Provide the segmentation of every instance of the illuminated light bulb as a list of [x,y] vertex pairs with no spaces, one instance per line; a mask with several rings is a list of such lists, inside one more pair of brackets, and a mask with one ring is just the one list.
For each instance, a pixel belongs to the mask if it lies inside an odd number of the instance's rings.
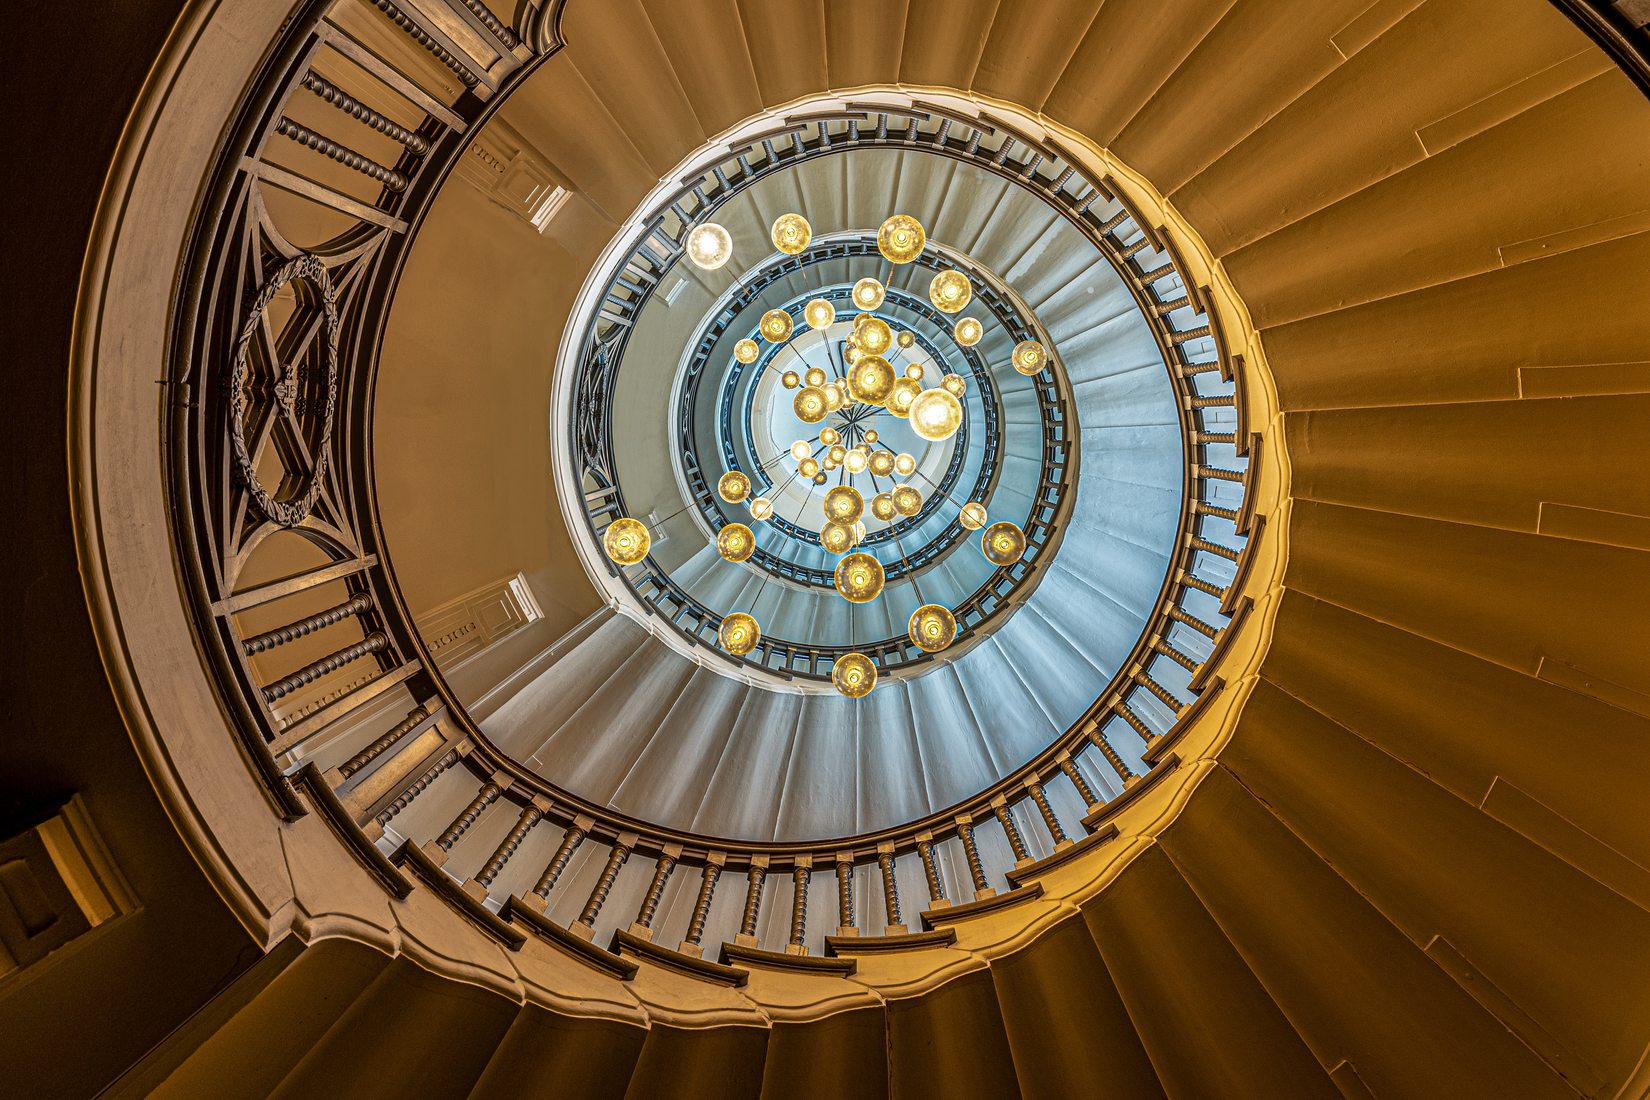
[[931,281],[929,292],[930,301],[936,309],[948,314],[957,312],[966,307],[972,296],[972,289],[966,277],[960,271],[948,270],[937,273]]
[[1025,340],[1015,345],[1011,357],[1011,363],[1018,373],[1028,376],[1035,375],[1047,365],[1048,359],[1046,348],[1040,342],[1033,340]]
[[734,356],[737,361],[747,365],[754,362],[760,356],[760,348],[754,339],[741,339],[734,345]]
[[853,363],[849,375],[852,391],[858,400],[873,404],[883,404],[894,387],[896,379],[892,366],[880,355],[866,354]]
[[789,452],[792,458],[798,463],[810,457],[812,453],[812,446],[805,440],[796,440],[790,447]]
[[965,347],[971,347],[979,343],[983,336],[983,326],[978,319],[970,317],[966,317],[958,320],[953,328],[953,336],[958,344]]
[[827,491],[822,499],[822,508],[827,519],[842,524],[848,524],[858,520],[864,509],[863,498],[858,490],[848,485],[839,485]]
[[875,444],[878,440],[879,436],[875,429],[868,429],[863,432],[865,444]]
[[857,474],[865,471],[868,465],[868,456],[866,450],[862,447],[856,447],[849,450],[844,460],[843,464],[850,474]]
[[956,433],[962,423],[962,408],[957,398],[945,389],[937,388],[923,391],[915,398],[910,407],[909,420],[913,431],[923,439],[935,442],[949,438]]
[[921,509],[923,503],[921,494],[915,487],[908,484],[902,484],[891,491],[890,495],[896,510],[900,515],[908,517],[916,515]]
[[908,453],[898,453],[894,461],[894,470],[901,476],[910,476],[916,469],[916,459]]
[[731,503],[738,503],[742,501],[748,496],[751,489],[751,482],[747,475],[739,471],[729,471],[721,476],[717,484],[718,493],[724,501]]
[[867,465],[872,474],[879,477],[889,476],[894,471],[895,459],[893,454],[884,450],[879,450],[869,456]]
[[755,540],[753,532],[748,526],[738,523],[730,523],[721,528],[716,539],[716,550],[722,558],[731,562],[743,562],[751,557],[755,549]]
[[826,384],[825,389],[831,411],[836,411],[853,402],[849,396],[847,388],[842,381],[833,381]]
[[859,337],[858,347],[864,352],[880,356],[887,352],[893,345],[893,335],[891,327],[884,321],[878,318],[870,317],[856,329]]
[[857,333],[857,325],[860,319],[871,316],[868,314],[860,314],[855,323],[856,329],[851,331],[846,337],[844,341],[846,346],[856,348],[860,345]]
[[921,382],[925,376],[926,371],[923,365],[919,363],[910,363],[905,370],[905,376],[911,380]]
[[885,578],[883,566],[876,558],[866,552],[854,552],[843,557],[837,565],[834,573],[835,587],[843,597],[853,603],[865,603],[877,597],[883,589]]
[[834,323],[836,315],[835,307],[827,300],[823,298],[815,298],[807,303],[804,309],[804,319],[811,329],[818,330],[827,328]]
[[749,614],[739,612],[724,616],[718,632],[719,645],[727,652],[736,656],[742,656],[752,651],[760,640],[761,630],[756,620]]
[[959,522],[963,528],[970,530],[980,530],[985,526],[988,520],[988,514],[984,505],[979,502],[968,502],[959,512]]
[[925,230],[916,218],[903,214],[896,214],[886,219],[879,228],[877,236],[877,247],[882,256],[895,264],[905,264],[913,261],[921,254],[926,242]]
[[843,354],[845,361],[851,365],[857,362],[863,355],[857,347],[846,347]]
[[758,496],[751,499],[748,505],[749,512],[754,520],[766,520],[772,516],[775,507],[769,498]]
[[823,419],[830,411],[827,396],[821,388],[814,386],[807,386],[798,390],[793,402],[793,408],[798,418],[807,423],[816,423]]
[[806,370],[803,376],[803,380],[807,386],[820,387],[824,385],[827,378],[827,374],[823,369],[816,367],[811,367]]
[[828,520],[820,530],[820,543],[827,552],[834,554],[844,554],[853,547],[853,531],[848,525]]
[[732,253],[732,237],[725,228],[717,224],[707,222],[697,226],[689,233],[686,244],[686,250],[691,262],[702,270],[717,270],[727,263]]
[[863,310],[873,310],[879,307],[884,300],[886,292],[884,287],[875,277],[866,277],[857,281],[852,288],[851,297],[856,306]]
[[814,478],[815,484],[824,484],[826,480],[826,477],[824,473],[819,473]]
[[875,518],[885,521],[891,520],[898,514],[890,494],[886,493],[878,493],[871,501],[869,507],[872,514]]
[[904,418],[909,416],[914,402],[923,391],[920,382],[907,378],[900,378],[895,383],[886,401],[886,408],[895,415]]
[[1026,548],[1026,539],[1020,528],[1012,522],[1003,521],[990,525],[984,532],[981,541],[982,551],[987,559],[997,566],[1008,566],[1019,560]]
[[817,477],[821,471],[821,466],[819,461],[812,456],[798,461],[798,472],[802,477],[812,479]]
[[800,379],[797,373],[793,370],[788,370],[783,373],[781,377],[781,383],[784,388],[789,389],[796,389],[800,384]]
[[840,442],[841,438],[839,433],[835,428],[827,427],[820,430],[818,438],[820,442],[828,447]]
[[967,392],[967,380],[962,374],[949,373],[942,378],[941,385],[943,389],[959,399]]
[[795,255],[806,249],[812,238],[811,226],[804,217],[796,213],[787,213],[778,218],[773,224],[771,232],[771,240],[777,250],[787,255]]
[[877,682],[877,669],[874,661],[863,653],[853,652],[837,658],[833,665],[831,675],[833,685],[840,694],[849,698],[860,698],[870,693]]
[[827,456],[821,463],[821,470],[825,473],[832,472],[838,468],[838,464]]
[[758,327],[763,337],[773,343],[782,343],[791,337],[794,325],[790,315],[783,309],[775,309],[765,312],[760,319]]
[[831,446],[827,453],[828,459],[834,467],[841,465],[844,460],[846,453],[846,448],[840,442]]
[[914,345],[915,341],[915,335],[911,331],[905,330],[899,333],[897,337],[897,343],[899,347],[908,349]]
[[866,537],[867,529],[862,519],[854,523],[853,528],[856,546]]
[[917,608],[910,617],[908,624],[908,636],[913,644],[926,652],[932,653],[941,651],[948,647],[956,636],[957,624],[954,616],[948,608],[938,604],[926,604]]
[[640,563],[647,556],[651,541],[650,533],[645,525],[636,519],[626,517],[616,520],[606,528],[603,534],[603,548],[608,557],[617,564],[629,566]]

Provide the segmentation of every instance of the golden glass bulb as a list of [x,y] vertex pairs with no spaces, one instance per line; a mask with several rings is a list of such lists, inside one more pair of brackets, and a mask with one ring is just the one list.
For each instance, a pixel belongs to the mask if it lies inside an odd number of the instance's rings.
[[849,373],[850,385],[857,400],[873,404],[881,404],[886,400],[895,383],[895,374],[891,365],[880,355],[866,354],[853,364]]
[[863,356],[858,348],[849,346],[844,349],[843,356],[846,362],[851,365],[857,362]]
[[793,331],[793,321],[788,313],[780,308],[764,312],[759,322],[759,330],[764,338],[774,343],[782,343],[790,338]]
[[830,411],[836,411],[851,403],[846,389],[843,383],[839,381],[833,381],[826,384],[823,388],[826,394]]
[[853,528],[856,546],[866,537],[867,529],[862,519],[854,523]]
[[797,373],[793,370],[786,370],[781,377],[781,383],[784,388],[789,389],[795,389],[799,386],[801,381]]
[[958,344],[965,347],[971,347],[979,343],[983,336],[983,326],[980,321],[972,317],[965,317],[958,320],[953,328],[953,336]]
[[896,214],[885,220],[879,228],[877,239],[878,250],[884,258],[895,264],[905,264],[913,261],[921,254],[926,242],[926,235],[923,227],[916,218],[903,214]]
[[908,621],[908,635],[912,643],[926,652],[932,653],[941,651],[948,647],[956,636],[957,624],[954,616],[950,610],[940,604],[925,604],[915,610]]
[[824,473],[819,473],[813,478],[815,485],[821,485],[825,483],[826,477]]
[[741,471],[729,471],[721,476],[717,484],[718,493],[724,501],[731,503],[737,503],[744,500],[750,492],[751,484],[749,477]]
[[886,292],[884,287],[876,278],[867,276],[857,281],[851,291],[851,297],[855,305],[863,310],[873,310],[879,307],[884,300]]
[[921,494],[915,487],[908,484],[903,484],[893,489],[890,494],[896,510],[899,514],[908,517],[916,515],[921,509],[923,503]]
[[1026,539],[1020,528],[1012,522],[1000,521],[987,528],[983,533],[981,543],[983,553],[992,563],[1001,566],[1008,566],[1019,560],[1026,547]]
[[865,603],[877,597],[883,589],[885,577],[883,566],[874,556],[863,552],[854,552],[843,557],[837,565],[834,575],[836,589],[846,599],[853,603]]
[[740,339],[734,346],[734,356],[737,361],[747,365],[754,362],[760,356],[760,348],[754,339]]
[[607,527],[603,534],[603,549],[611,560],[620,565],[634,565],[644,560],[650,548],[651,536],[646,526],[638,520],[626,517],[616,520]]
[[855,321],[855,329],[850,331],[844,340],[844,344],[848,347],[855,348],[859,347],[859,341],[857,333],[857,326],[860,320],[872,315],[863,313],[858,315]]
[[847,524],[857,520],[863,512],[864,508],[863,498],[857,489],[848,485],[839,485],[829,490],[824,494],[822,505],[824,513],[829,520],[839,523]]
[[830,462],[834,465],[841,465],[846,455],[846,448],[840,442],[831,446],[827,452],[827,456]]
[[916,459],[908,453],[899,453],[894,459],[894,469],[901,476],[909,476],[916,470]]
[[820,461],[812,457],[802,459],[798,463],[798,473],[804,478],[812,479],[818,477],[821,471]]
[[708,222],[696,226],[687,236],[686,249],[690,261],[700,268],[706,270],[716,270],[727,264],[732,252],[732,237],[725,228],[717,224]]
[[868,429],[863,433],[865,444],[875,444],[879,437],[876,429]]
[[893,335],[891,327],[880,318],[869,317],[856,330],[859,337],[858,345],[861,351],[880,356],[887,352],[893,345]]
[[751,517],[756,520],[766,520],[773,514],[774,506],[771,500],[766,497],[759,496],[751,498],[748,507]]
[[963,528],[970,530],[980,530],[985,526],[988,520],[988,514],[984,505],[979,502],[968,502],[959,512],[959,522]]
[[941,271],[934,276],[930,283],[929,296],[934,307],[944,313],[955,313],[966,307],[972,296],[972,289],[966,277],[961,272],[954,270]]
[[888,410],[895,415],[903,418],[909,416],[914,402],[923,391],[920,382],[907,377],[897,379],[885,403]]
[[807,386],[798,390],[793,402],[793,408],[798,418],[807,423],[816,423],[823,419],[830,411],[827,396],[823,390],[816,386]]
[[1024,340],[1014,346],[1011,358],[1012,365],[1018,373],[1028,376],[1034,375],[1044,368],[1048,361],[1047,351],[1040,342],[1033,340]]
[[863,653],[853,652],[837,658],[833,665],[831,674],[833,686],[843,696],[857,699],[869,694],[877,682],[877,669],[874,661]]
[[962,421],[962,408],[956,397],[945,389],[938,388],[922,391],[910,405],[909,421],[916,434],[929,441],[940,441],[951,437],[958,431]]
[[915,341],[915,335],[911,331],[903,330],[897,335],[897,343],[899,347],[908,349],[914,345]]
[[869,456],[867,464],[868,468],[873,475],[880,477],[887,477],[894,471],[895,459],[893,454],[885,450],[878,450]]
[[806,385],[816,387],[820,387],[824,385],[827,378],[827,374],[823,369],[816,367],[811,367],[806,370],[803,376],[803,380]]
[[810,457],[812,453],[812,446],[805,440],[796,440],[790,447],[789,452],[794,461],[800,462],[805,459]]
[[807,303],[804,309],[804,319],[811,329],[818,330],[827,328],[834,322],[836,314],[835,307],[827,300],[823,298],[815,298]]
[[869,507],[873,516],[880,520],[887,521],[891,520],[898,514],[890,494],[886,493],[878,493],[872,500]]
[[865,471],[868,465],[868,455],[864,447],[854,447],[849,450],[844,459],[843,464],[850,474],[857,474]]
[[919,363],[910,363],[905,370],[905,376],[909,379],[920,382],[925,378],[926,371],[923,365]]
[[761,631],[757,622],[751,615],[741,612],[737,612],[724,617],[718,632],[718,639],[721,646],[726,652],[736,656],[742,656],[752,651],[760,641]]
[[836,429],[829,427],[821,429],[818,437],[820,442],[828,447],[840,442],[841,438]]
[[821,470],[826,473],[831,472],[838,468],[838,463],[834,462],[828,455],[821,461]]
[[738,523],[730,523],[721,528],[716,540],[716,548],[719,555],[730,562],[743,562],[751,557],[755,549],[755,541],[753,532],[748,526]]
[[822,527],[820,533],[820,541],[823,548],[830,554],[844,554],[853,546],[853,531],[848,525],[829,520]]
[[771,232],[772,243],[777,250],[787,255],[795,255],[806,249],[811,240],[812,234],[811,226],[804,217],[796,213],[787,213],[778,218],[773,224]]
[[959,399],[966,393],[967,385],[966,379],[963,375],[954,373],[947,373],[940,382],[943,389]]

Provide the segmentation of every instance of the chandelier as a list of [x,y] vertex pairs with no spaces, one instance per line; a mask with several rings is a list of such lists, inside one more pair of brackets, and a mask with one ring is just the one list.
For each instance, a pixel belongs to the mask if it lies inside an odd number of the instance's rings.
[[[825,363],[813,363],[798,349],[803,370],[787,369],[778,377],[781,390],[793,392],[790,409],[799,425],[798,438],[769,465],[790,466],[789,477],[770,495],[753,496],[750,475],[729,469],[717,479],[716,492],[727,504],[745,503],[754,524],[774,519],[775,496],[793,484],[803,489],[803,511],[793,519],[815,529],[821,548],[839,559],[833,573],[835,592],[851,604],[865,604],[882,596],[886,577],[884,563],[861,547],[868,535],[867,518],[893,528],[921,514],[934,493],[957,510],[953,521],[967,531],[981,531],[980,553],[1000,570],[1013,566],[1026,553],[1027,537],[1013,521],[991,521],[984,501],[957,501],[919,471],[917,456],[880,445],[877,418],[903,419],[913,435],[932,446],[955,438],[967,420],[967,379],[938,362],[939,378],[930,378],[923,362],[905,359],[918,342],[913,331],[899,330],[875,313],[887,299],[886,280],[868,274],[854,281],[846,296],[856,311],[850,330],[839,342],[827,337]],[[836,306],[821,293],[801,307],[801,330],[786,309],[770,309],[760,316],[754,336],[736,341],[732,354],[738,363],[751,366],[761,358],[763,343],[780,348],[805,332],[827,333],[840,322]],[[880,225],[875,243],[882,258],[894,266],[914,263],[928,246],[925,228],[911,215],[893,214]],[[926,653],[941,653],[955,640],[959,626],[952,610],[940,603],[921,603],[909,614],[909,642]],[[636,565],[647,558],[652,535],[642,522],[628,517],[613,521],[603,536],[609,558],[621,566]],[[850,699],[869,695],[879,676],[875,658],[852,649],[836,658],[830,676],[837,691]],[[722,267],[732,255],[733,238],[724,227],[705,221],[687,235],[686,256],[706,271]],[[961,313],[973,300],[973,288],[963,271],[939,270],[929,282],[928,301],[946,317]],[[731,612],[723,618],[717,642],[730,655],[743,656],[755,650],[763,634],[752,610]],[[812,227],[800,213],[785,213],[771,225],[771,245],[787,257],[801,254],[813,239]],[[741,563],[756,553],[757,535],[746,523],[728,523],[716,534],[715,547],[722,559]],[[1021,375],[1035,375],[1052,365],[1045,345],[1029,338],[1014,345],[1008,364]],[[950,337],[962,349],[977,346],[986,331],[980,319],[961,315],[951,326]],[[922,477],[932,492],[925,494],[912,477]]]

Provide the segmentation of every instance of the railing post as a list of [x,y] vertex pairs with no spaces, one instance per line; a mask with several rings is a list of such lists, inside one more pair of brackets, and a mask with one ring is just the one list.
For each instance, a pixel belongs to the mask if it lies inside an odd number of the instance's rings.
[[638,838],[635,834],[620,834],[614,843],[601,873],[579,917],[568,930],[585,939],[592,939],[594,935],[594,925],[620,870],[630,854]]
[[854,911],[853,860],[852,851],[836,853],[835,867],[837,879],[838,893],[839,924],[836,932],[837,936],[858,936],[860,932],[856,924]]
[[702,938],[715,890],[726,860],[725,853],[713,852],[706,856],[699,892],[692,913],[686,937],[679,946],[680,952],[697,957],[702,955]]
[[1072,842],[1062,827],[1051,806],[1042,785],[1033,781],[1026,784],[1026,789],[1037,808],[1053,841],[1056,850],[1070,846]]
[[416,796],[425,790],[445,771],[459,761],[461,754],[457,747],[446,753],[375,817],[372,823],[376,828],[376,836],[372,828],[367,830],[369,837],[375,840],[383,834],[384,827],[413,801]]
[[963,844],[967,863],[974,888],[974,900],[982,900],[996,896],[995,888],[990,888],[981,861],[973,831],[972,816],[964,814],[955,818],[959,838]]
[[558,880],[572,856],[580,846],[594,824],[593,818],[579,815],[567,828],[554,854],[531,892],[522,901],[537,912],[543,912],[550,892]]
[[1070,780],[1085,803],[1087,813],[1093,813],[1103,804],[1085,778],[1076,763],[1067,752],[1062,752],[1056,762],[1062,773]]
[[438,866],[442,865],[456,843],[478,819],[483,810],[499,798],[511,782],[510,777],[498,774],[485,782],[471,801],[435,839],[423,846],[425,852]]
[[944,882],[935,854],[932,832],[918,833],[916,839],[917,849],[923,865],[930,901],[929,909],[935,909],[947,907],[952,903],[946,893]]
[[522,811],[516,823],[500,842],[475,877],[464,884],[464,888],[480,901],[488,895],[491,886],[503,867],[514,854],[528,833],[550,808],[549,803],[536,796]]
[[1138,777],[1111,745],[1103,731],[1095,726],[1087,730],[1088,737],[1102,755],[1113,768],[1126,788],[1136,781]]
[[909,931],[903,920],[902,912],[894,866],[894,848],[892,842],[883,842],[878,845],[877,856],[883,887],[886,922],[885,935],[906,935]]
[[662,892],[682,853],[681,845],[665,845],[657,860],[653,876],[639,908],[637,916],[629,930],[631,934],[650,940],[653,934],[651,926]]
[[990,803],[992,811],[1004,830],[1018,867],[1030,863],[1031,859],[1015,820],[1004,796],[999,796]]
[[742,916],[740,930],[735,939],[735,943],[742,946],[753,947],[758,946],[757,927],[769,861],[766,855],[757,855],[752,857],[747,874],[747,896]]
[[793,881],[793,900],[791,918],[790,935],[784,953],[792,955],[808,955],[808,950],[805,943],[808,890],[811,876],[812,856],[804,855],[796,858],[792,873]]
[[395,726],[352,757],[338,768],[336,776],[328,778],[334,788],[360,771],[430,717],[432,704],[425,703],[411,709]]

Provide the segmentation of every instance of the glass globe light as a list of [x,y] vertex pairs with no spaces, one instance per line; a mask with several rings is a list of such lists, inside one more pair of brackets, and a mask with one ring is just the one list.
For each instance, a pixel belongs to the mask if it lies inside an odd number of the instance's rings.
[[956,397],[942,387],[923,391],[915,398],[910,407],[909,421],[916,434],[929,441],[939,441],[949,438],[957,432],[962,422],[962,407]]
[[819,473],[814,478],[814,483],[817,485],[821,485],[825,483],[826,477],[824,473]]
[[863,520],[858,520],[853,525],[853,532],[856,545],[863,541],[867,533],[867,529]]
[[901,476],[909,476],[916,470],[916,460],[911,454],[902,452],[895,456],[894,469]]
[[855,305],[863,310],[873,310],[879,307],[884,300],[886,292],[884,287],[875,277],[864,277],[856,282],[851,291],[851,297]]
[[820,443],[829,446],[839,443],[841,439],[840,435],[836,429],[829,427],[821,429],[818,436]]
[[890,494],[886,493],[880,493],[873,497],[869,507],[873,516],[880,520],[887,521],[891,520],[898,514]]
[[822,547],[830,554],[844,554],[853,547],[853,533],[851,528],[845,524],[829,521],[822,526],[819,537]]
[[865,471],[868,465],[868,455],[864,447],[854,447],[847,452],[843,464],[850,474],[857,474]]
[[824,388],[832,411],[836,411],[852,403],[847,386],[842,380],[828,382]]
[[863,433],[865,444],[875,444],[879,437],[876,429],[868,429]]
[[880,355],[866,354],[853,364],[849,374],[851,388],[858,400],[873,404],[881,404],[886,400],[895,383],[895,376],[892,366]]
[[[838,463],[831,459],[828,454],[821,462],[821,470],[825,473],[832,472],[838,468]],[[820,480],[824,480],[822,474]]]
[[927,240],[924,229],[918,220],[906,214],[896,214],[885,220],[879,228],[877,236],[877,247],[882,256],[894,264],[904,264],[914,261],[921,253]]
[[942,388],[959,399],[966,393],[967,381],[963,374],[949,373],[942,378],[941,383]]
[[926,652],[932,653],[941,651],[948,647],[956,636],[957,628],[955,617],[949,609],[940,604],[925,604],[915,610],[908,621],[908,635],[912,643]]
[[716,550],[722,558],[731,562],[743,562],[751,557],[755,549],[755,541],[753,532],[748,526],[738,523],[730,523],[721,528],[716,539]]
[[988,520],[988,514],[984,505],[979,502],[969,502],[963,506],[959,514],[959,523],[967,530],[980,530],[985,526]]
[[972,296],[972,289],[966,277],[961,272],[954,270],[946,270],[935,275],[931,281],[929,292],[930,300],[936,309],[948,314],[957,312],[966,307]]
[[638,564],[646,558],[651,544],[651,536],[646,526],[638,520],[626,517],[616,520],[607,527],[603,534],[603,549],[611,561],[625,566]]
[[857,326],[861,320],[870,316],[870,314],[860,313],[855,320],[855,328],[845,337],[844,342],[846,346],[855,348],[859,347],[859,341],[857,333]]
[[867,466],[872,474],[879,477],[887,477],[894,471],[895,459],[893,454],[885,450],[878,450],[869,456]]
[[914,345],[915,341],[915,334],[907,330],[902,330],[897,337],[897,343],[899,347],[908,349]]
[[863,352],[880,356],[887,352],[893,345],[893,335],[891,327],[880,318],[870,317],[856,328],[859,338],[858,346]]
[[843,353],[844,360],[851,365],[857,362],[863,355],[857,347],[846,347]]
[[787,213],[778,218],[773,224],[771,232],[772,243],[777,250],[787,255],[795,255],[806,249],[811,240],[812,234],[811,227],[806,219],[798,213]]
[[738,503],[742,501],[749,495],[751,484],[749,477],[741,471],[729,471],[720,477],[717,484],[718,493],[724,501],[731,503]]
[[999,566],[1008,566],[1019,560],[1026,547],[1026,539],[1020,528],[1012,522],[1000,521],[987,528],[983,533],[981,543],[982,551],[988,560]]
[[718,632],[718,639],[721,646],[726,652],[736,656],[742,656],[752,651],[760,640],[761,634],[759,625],[751,615],[741,612],[737,612],[724,617]]
[[804,308],[804,319],[811,329],[818,330],[827,328],[834,323],[836,312],[835,307],[827,300],[823,298],[816,298],[809,301]]
[[980,321],[972,317],[965,317],[958,320],[953,328],[953,336],[958,344],[965,347],[971,347],[979,343],[983,336],[983,326]]
[[837,658],[833,665],[831,675],[833,685],[842,696],[858,699],[870,693],[877,681],[877,669],[874,661],[863,653],[853,652]]
[[791,337],[793,330],[793,321],[788,313],[781,309],[773,309],[764,313],[759,322],[759,330],[764,338],[774,343],[782,343]]
[[843,524],[849,524],[858,519],[863,512],[864,506],[863,498],[857,489],[848,485],[840,485],[826,491],[821,505],[828,520]]
[[792,458],[799,463],[803,460],[810,457],[812,453],[812,446],[805,440],[796,440],[790,447],[789,452]]
[[732,252],[732,238],[728,231],[718,224],[706,222],[695,227],[688,235],[686,248],[690,261],[700,268],[706,270],[716,270],[727,264]]
[[874,556],[863,552],[855,552],[847,555],[838,562],[834,574],[836,590],[846,599],[853,603],[865,603],[877,597],[883,589],[885,578],[883,566]]
[[832,464],[838,466],[842,464],[846,454],[846,448],[840,442],[831,446],[827,453],[827,457]]
[[821,466],[819,461],[812,456],[798,461],[798,473],[804,478],[812,479],[818,477],[821,471]]
[[751,498],[748,505],[749,512],[754,520],[766,520],[772,516],[774,509],[772,501],[766,497],[759,496]]
[[915,487],[908,484],[903,484],[893,489],[890,494],[896,510],[900,515],[908,517],[916,515],[921,509],[923,503],[921,494]]
[[915,399],[923,392],[920,382],[907,377],[897,379],[885,403],[888,410],[896,416],[909,417]]
[[1018,373],[1028,376],[1035,375],[1047,365],[1048,357],[1046,349],[1040,342],[1033,340],[1024,340],[1014,346],[1011,358],[1012,365]]
[[737,361],[747,365],[754,362],[760,356],[760,348],[754,339],[740,339],[734,346],[734,356]]
[[827,378],[827,374],[823,369],[816,367],[811,367],[806,370],[803,376],[803,380],[806,385],[817,387],[823,386]]
[[795,389],[800,385],[801,381],[797,373],[793,370],[786,370],[781,377],[781,383],[784,388],[789,389]]
[[821,388],[814,386],[807,386],[798,390],[793,402],[793,408],[798,418],[807,423],[816,423],[823,419],[829,411],[828,397]]
[[905,376],[911,380],[921,382],[925,376],[926,371],[923,365],[919,363],[910,363],[905,370]]

